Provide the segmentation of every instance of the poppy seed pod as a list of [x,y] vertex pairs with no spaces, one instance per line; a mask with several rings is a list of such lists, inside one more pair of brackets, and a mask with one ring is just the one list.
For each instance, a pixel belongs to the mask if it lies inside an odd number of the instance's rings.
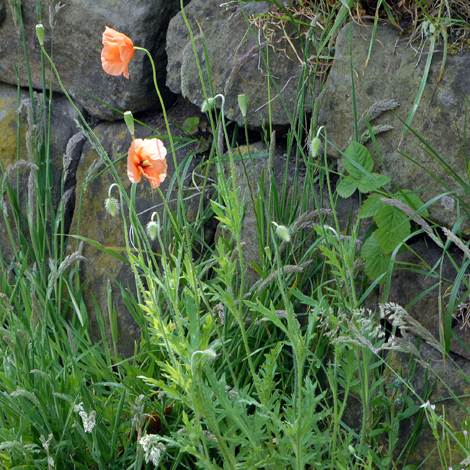
[[44,26],[41,24],[37,24],[36,27],[36,33],[41,47],[44,46]]
[[239,94],[238,97],[238,104],[243,118],[244,117],[245,119],[247,112],[247,104],[246,95],[244,94]]
[[133,115],[131,111],[126,111],[124,114],[124,120],[133,139],[135,138],[134,136],[135,132],[135,128]]

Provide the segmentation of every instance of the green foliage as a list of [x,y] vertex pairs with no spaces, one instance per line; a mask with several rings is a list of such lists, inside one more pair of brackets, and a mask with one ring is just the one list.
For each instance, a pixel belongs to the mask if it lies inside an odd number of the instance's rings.
[[375,173],[371,173],[374,165],[372,157],[366,147],[357,142],[351,142],[344,154],[343,163],[350,176],[343,179],[337,187],[337,191],[340,196],[344,198],[350,197],[358,188],[361,193],[366,193],[378,189],[388,183],[391,180],[386,176]]
[[[361,255],[366,262],[365,267],[366,274],[374,281],[387,272],[391,264],[391,254],[411,233],[410,217],[404,210],[409,209],[413,212],[418,212],[425,217],[429,215],[427,209],[420,210],[423,205],[417,194],[410,191],[400,191],[395,194],[387,194],[383,192],[372,192],[378,190],[391,180],[386,176],[371,172],[374,166],[373,158],[365,146],[357,142],[352,142],[345,151],[343,160],[345,168],[350,175],[341,180],[337,187],[338,194],[343,198],[350,197],[358,188],[361,193],[372,193],[364,202],[358,214],[359,219],[372,217],[377,227],[371,236],[365,241]],[[390,198],[400,203],[400,208],[386,201]],[[385,282],[385,277],[381,282]]]
[[199,125],[199,118],[197,117],[191,117],[193,118],[188,118],[184,121],[183,126],[183,130],[190,134],[193,134],[197,132]]

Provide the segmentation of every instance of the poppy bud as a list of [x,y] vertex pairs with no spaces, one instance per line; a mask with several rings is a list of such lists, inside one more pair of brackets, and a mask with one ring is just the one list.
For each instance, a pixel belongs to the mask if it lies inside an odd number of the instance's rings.
[[134,120],[133,115],[131,111],[126,111],[124,114],[124,119],[126,124],[133,139],[134,139],[135,128],[134,124]]
[[147,225],[147,233],[152,241],[153,241],[156,239],[158,231],[160,230],[159,224],[155,221],[151,220]]
[[36,32],[41,48],[44,44],[44,26],[41,24],[37,24],[36,27]]
[[118,214],[120,209],[119,204],[119,202],[114,198],[110,197],[105,200],[105,208],[108,213],[113,217],[117,215]]
[[269,246],[265,246],[264,249],[265,252],[267,257],[269,260],[270,262],[272,259],[272,252],[270,247]]
[[203,356],[209,360],[215,360],[217,356],[216,352],[211,348],[209,348],[203,351]]
[[290,242],[291,239],[289,230],[286,226],[280,225],[274,222],[272,222],[276,227],[276,233],[279,238],[286,242]]
[[238,104],[242,115],[245,119],[247,112],[247,104],[246,95],[244,94],[239,94],[238,97]]
[[317,136],[315,136],[310,142],[309,147],[310,151],[310,155],[315,158],[316,157],[321,146],[321,139]]
[[202,106],[201,109],[202,112],[206,112],[214,107],[215,103],[215,99],[213,98],[208,98],[208,99],[204,101]]

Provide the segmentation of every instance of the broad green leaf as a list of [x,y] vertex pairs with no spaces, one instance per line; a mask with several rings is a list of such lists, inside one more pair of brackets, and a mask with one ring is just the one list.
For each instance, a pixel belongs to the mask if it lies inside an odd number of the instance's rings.
[[199,118],[197,117],[190,117],[192,118],[188,118],[184,121],[183,126],[184,131],[185,131],[190,134],[194,134],[198,129],[199,122]]
[[[393,197],[403,203],[409,206],[416,211],[424,205],[417,194],[411,191],[404,190],[399,193],[395,194]],[[418,215],[425,217],[428,217],[430,212],[426,209]]]
[[358,187],[356,182],[348,178],[343,178],[336,188],[337,193],[343,198],[347,198],[351,196],[355,191]]
[[376,215],[379,210],[387,206],[387,204],[381,201],[381,198],[384,197],[383,195],[378,193],[374,193],[369,196],[367,200],[363,204],[358,215],[359,218],[363,218],[372,217]]
[[375,173],[371,173],[367,175],[362,175],[362,176],[358,185],[359,192],[366,193],[375,190],[381,187],[385,184],[391,180],[386,176]]
[[[384,254],[374,234],[372,234],[362,246],[361,256],[365,261],[365,272],[373,281],[389,270],[390,258]],[[385,278],[381,281],[385,283]]]
[[345,156],[343,159],[343,163],[345,168],[353,178],[360,180],[363,175],[371,172],[374,165],[373,159],[366,147],[359,143],[354,141],[348,147],[345,152]]
[[375,234],[379,243],[385,254],[387,254],[394,250],[410,233],[411,225],[407,215],[401,210],[393,206],[388,206],[383,208],[375,215],[374,219],[377,224],[378,228]]

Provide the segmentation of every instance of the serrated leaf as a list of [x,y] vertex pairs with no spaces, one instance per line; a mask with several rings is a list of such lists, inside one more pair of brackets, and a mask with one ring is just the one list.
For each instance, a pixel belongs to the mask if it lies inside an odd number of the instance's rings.
[[390,258],[384,254],[374,234],[372,234],[362,246],[361,256],[365,261],[365,271],[371,280],[375,280],[388,270],[390,262]]
[[379,210],[387,206],[386,202],[381,201],[381,197],[385,197],[381,194],[375,193],[368,197],[368,198],[363,204],[358,214],[358,218],[363,218],[372,217],[376,215]]
[[387,254],[394,250],[410,233],[411,229],[411,225],[407,215],[401,210],[393,206],[388,206],[379,210],[374,219],[377,224],[378,228],[375,234],[377,239],[385,254]]
[[365,193],[370,192],[379,188],[391,180],[386,176],[375,173],[371,173],[367,175],[362,175],[362,176],[358,185],[359,192]]
[[343,178],[336,188],[336,190],[341,197],[344,198],[348,198],[354,193],[358,186],[356,182],[352,180],[347,178]]
[[[417,194],[408,190],[404,190],[399,193],[395,194],[393,197],[403,203],[409,206],[416,211],[424,205]],[[429,217],[429,213],[426,208],[422,213],[418,214],[424,217]]]
[[344,167],[354,179],[360,180],[363,175],[371,172],[374,165],[373,159],[366,147],[359,143],[354,141],[348,147],[345,152],[345,156],[343,160]]

